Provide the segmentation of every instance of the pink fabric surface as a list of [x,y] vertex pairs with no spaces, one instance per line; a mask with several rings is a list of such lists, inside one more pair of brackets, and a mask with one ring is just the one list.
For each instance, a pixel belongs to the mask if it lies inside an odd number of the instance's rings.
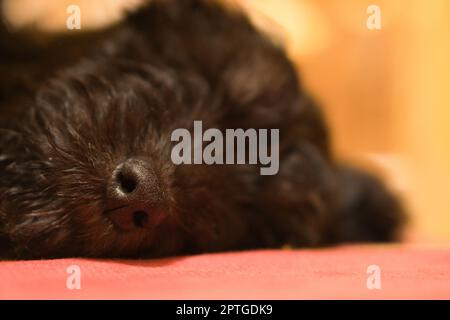
[[[67,259],[32,261],[0,261],[0,299],[183,299],[379,299],[450,299],[450,246],[422,247],[407,245],[372,245],[368,246],[348,246],[320,249],[286,250],[268,250],[199,255],[156,260],[115,260]],[[81,272],[81,290],[69,290],[66,286],[67,275],[66,270],[69,265],[79,265]],[[368,276],[366,272],[369,265],[378,265],[381,270],[381,290],[368,290],[366,283]]]

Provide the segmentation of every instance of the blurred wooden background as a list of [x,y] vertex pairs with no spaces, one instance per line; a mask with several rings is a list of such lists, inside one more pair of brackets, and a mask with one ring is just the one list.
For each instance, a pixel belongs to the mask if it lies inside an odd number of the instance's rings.
[[[305,86],[313,93],[322,104],[332,129],[335,149],[339,157],[369,168],[382,174],[404,198],[412,216],[411,233],[417,234],[431,242],[450,241],[450,181],[450,18],[450,0],[377,0],[376,4],[380,6],[382,29],[371,31],[366,28],[367,10],[372,1],[356,0],[237,0],[248,10],[259,25],[284,40],[292,58],[297,64]],[[69,4],[76,4],[81,7],[82,28],[96,28],[120,19],[120,12],[125,8],[136,6],[142,0],[7,0],[5,4],[5,11],[12,22],[18,26],[34,23],[46,30],[61,30],[65,29],[66,9]]]

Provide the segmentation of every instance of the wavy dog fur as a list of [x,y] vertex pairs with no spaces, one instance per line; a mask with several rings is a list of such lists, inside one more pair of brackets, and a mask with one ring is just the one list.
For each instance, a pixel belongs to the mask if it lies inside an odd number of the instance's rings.
[[[119,24],[101,32],[61,36],[39,45],[18,46],[12,35],[1,29],[0,55],[0,256],[4,258],[40,258],[74,256],[105,257],[152,257],[192,253],[264,247],[325,245],[345,241],[389,241],[395,239],[405,218],[401,206],[378,180],[356,170],[338,165],[330,152],[327,128],[317,107],[301,86],[295,70],[284,51],[255,29],[244,14],[234,9],[225,8],[217,2],[203,0],[155,0],[129,16]],[[170,159],[170,133],[177,128],[192,128],[194,120],[202,120],[204,128],[280,128],[280,172],[274,176],[260,176],[257,166],[241,165],[173,165]],[[154,182],[161,191],[166,218],[158,227],[125,232],[117,229],[104,213],[108,183],[115,168],[129,158],[140,159],[151,167],[157,178]]]

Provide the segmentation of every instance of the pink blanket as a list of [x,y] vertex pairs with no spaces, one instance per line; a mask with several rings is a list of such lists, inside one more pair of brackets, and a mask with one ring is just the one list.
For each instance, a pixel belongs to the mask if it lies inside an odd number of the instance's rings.
[[[269,250],[200,255],[157,260],[114,260],[70,259],[31,261],[0,261],[0,299],[55,299],[220,299],[395,299],[399,298],[414,299],[450,299],[450,247],[422,247],[406,245],[372,245],[368,246],[346,246],[334,248],[294,250]],[[370,276],[369,283],[378,283],[380,290],[366,283]],[[75,289],[79,283],[81,289]]]

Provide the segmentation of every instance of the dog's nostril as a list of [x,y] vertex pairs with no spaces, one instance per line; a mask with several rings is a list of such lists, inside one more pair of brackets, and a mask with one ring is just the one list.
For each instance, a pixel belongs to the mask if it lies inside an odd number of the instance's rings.
[[117,181],[121,189],[124,193],[130,193],[134,192],[137,187],[138,181],[137,183],[137,179],[133,176],[124,174],[124,173],[125,172],[121,171],[117,174]]
[[143,211],[137,211],[133,213],[133,223],[135,227],[140,228],[144,228],[148,219],[148,215],[147,212]]

